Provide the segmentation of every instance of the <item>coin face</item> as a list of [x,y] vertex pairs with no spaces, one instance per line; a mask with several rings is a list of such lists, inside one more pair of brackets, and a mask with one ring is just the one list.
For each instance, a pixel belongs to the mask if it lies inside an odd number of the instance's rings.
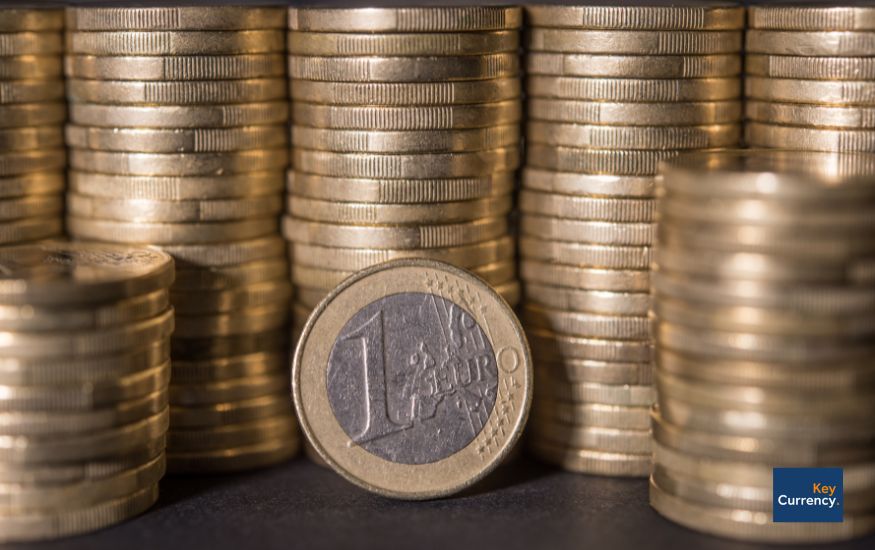
[[442,263],[424,260],[398,260],[364,270],[344,282],[322,302],[308,321],[298,345],[293,366],[293,393],[303,429],[316,450],[337,471],[352,482],[375,493],[398,498],[421,499],[450,495],[474,483],[498,464],[510,450],[526,422],[531,394],[532,376],[529,348],[511,308],[489,287],[471,274]]

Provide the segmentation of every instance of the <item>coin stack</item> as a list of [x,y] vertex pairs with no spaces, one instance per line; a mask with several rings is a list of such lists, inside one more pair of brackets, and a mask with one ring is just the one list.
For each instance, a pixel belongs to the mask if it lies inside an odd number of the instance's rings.
[[875,6],[858,7],[790,6],[756,6],[750,8],[750,28],[747,32],[746,87],[746,142],[752,146],[799,150],[846,152],[875,152]]
[[649,323],[649,271],[653,235],[654,179],[659,161],[687,150],[736,145],[741,136],[741,55],[743,9],[724,3],[647,2],[645,6],[616,6],[614,1],[588,6],[527,6],[529,25],[526,56],[528,120],[526,130],[527,156],[520,197],[520,275],[524,285],[523,318],[535,358],[537,383],[529,443],[538,456],[572,471],[606,475],[643,476],[649,473],[651,442],[648,408],[653,401]]
[[518,54],[522,9],[509,7],[451,7],[445,8],[289,9],[289,72],[292,101],[292,168],[288,174],[288,205],[283,227],[292,258],[292,279],[296,288],[295,327],[298,333],[310,312],[328,292],[354,272],[391,259],[417,257],[446,261],[479,274],[510,302],[518,301],[513,245],[507,222],[520,154],[521,95]]
[[161,252],[144,248],[48,242],[0,248],[0,326],[3,336],[0,346],[0,542],[49,539],[95,530],[124,520],[148,509],[158,498],[158,480],[164,475],[170,369],[170,335],[173,329],[173,311],[169,304],[169,288],[174,272],[172,258]]
[[288,327],[291,290],[285,244],[278,231],[288,153],[288,114],[285,72],[285,8],[214,7],[157,8],[77,8],[67,11],[67,69],[71,124],[67,128],[71,167],[68,197],[68,230],[76,239],[157,245],[175,258],[178,273],[170,295],[177,314],[172,346],[171,429],[168,444],[168,464],[171,471],[228,471],[271,464],[291,456],[299,446],[288,391]]
[[[872,305],[875,301],[875,212],[875,155],[769,151],[730,151],[721,153],[698,153],[673,160],[664,167],[657,212],[659,221],[653,279],[658,404],[653,411],[655,462],[650,488],[652,505],[663,515],[695,530],[751,541],[812,543],[845,539],[875,530],[875,333]],[[773,523],[773,467],[826,467],[844,467],[843,523]]]
[[0,8],[0,246],[36,241],[60,235],[63,230],[63,202],[65,158],[63,128],[66,115],[62,69],[63,33],[63,10]]

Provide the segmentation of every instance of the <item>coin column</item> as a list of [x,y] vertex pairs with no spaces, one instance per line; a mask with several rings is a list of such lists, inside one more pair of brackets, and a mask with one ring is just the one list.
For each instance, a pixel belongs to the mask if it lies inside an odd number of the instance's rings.
[[746,64],[746,141],[751,146],[818,151],[875,151],[875,7],[831,7],[755,6],[750,9]]
[[526,43],[527,155],[520,198],[520,275],[524,285],[523,321],[532,346],[537,383],[529,436],[534,453],[571,471],[609,475],[646,476],[650,467],[651,436],[648,409],[653,400],[649,322],[649,273],[653,234],[653,188],[658,162],[690,149],[737,145],[741,132],[740,72],[743,11],[736,7],[671,3],[672,7],[618,7],[609,5],[584,7],[534,6],[526,8],[530,26]]
[[168,461],[170,471],[229,471],[272,464],[295,454],[299,443],[288,391],[288,326],[291,291],[286,253],[278,224],[288,153],[285,63],[285,9],[225,7],[191,8],[80,8],[68,10],[68,55],[66,61],[71,122],[67,129],[71,168],[68,198],[68,230],[76,239],[157,245],[175,258],[178,274],[170,295],[177,314],[173,342],[173,373]]
[[[661,514],[692,529],[747,541],[793,543],[837,541],[875,531],[875,360],[875,327],[871,324],[875,287],[872,269],[875,192],[875,157],[809,152],[752,151],[694,155],[673,160],[663,172],[659,204],[658,248],[653,276],[658,406],[653,411],[655,462],[650,488],[651,503]],[[780,501],[773,480],[773,468],[843,468],[843,521],[824,524],[778,517]],[[792,497],[817,497],[810,483],[799,483],[804,490],[784,487]],[[816,514],[820,506],[782,506]]]
[[165,471],[165,444],[169,417],[170,335],[174,325],[168,290],[173,278],[173,262],[168,255],[154,250],[102,245],[52,243],[19,245],[0,249],[0,262],[5,267],[0,278],[0,330],[4,331],[0,351],[0,532],[1,542],[43,540],[87,532],[118,523],[148,509],[158,498],[158,483]]
[[453,8],[345,9],[289,9],[289,61],[292,101],[292,168],[288,175],[288,205],[283,227],[292,257],[292,279],[296,287],[295,328],[299,332],[312,309],[334,287],[357,270],[392,259],[414,257],[442,260],[473,271],[495,287],[509,302],[516,303],[518,293],[513,244],[507,224],[519,155],[521,109],[518,53],[521,9],[502,7],[461,7]]
[[63,124],[65,120],[64,87],[62,69],[63,35],[63,10],[7,9],[0,8],[0,246],[39,240],[57,236],[63,232],[63,201],[65,157],[63,134]]

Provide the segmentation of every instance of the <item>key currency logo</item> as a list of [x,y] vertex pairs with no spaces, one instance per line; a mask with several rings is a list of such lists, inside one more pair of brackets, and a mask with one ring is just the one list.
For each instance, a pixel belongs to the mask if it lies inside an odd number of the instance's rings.
[[843,468],[773,468],[773,522],[843,522]]
[[348,445],[357,445],[384,459],[403,464],[425,464],[435,462],[454,454],[469,444],[480,433],[490,416],[496,401],[498,382],[497,362],[491,343],[474,317],[456,303],[435,294],[408,292],[386,296],[367,305],[348,320],[335,341],[329,357],[327,376],[328,397],[333,413],[350,440]]

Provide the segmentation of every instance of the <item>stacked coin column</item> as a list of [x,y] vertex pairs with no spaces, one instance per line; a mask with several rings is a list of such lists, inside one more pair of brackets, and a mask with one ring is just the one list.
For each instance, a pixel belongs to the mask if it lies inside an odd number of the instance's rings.
[[170,297],[178,315],[173,340],[172,426],[168,447],[168,461],[171,471],[226,471],[266,465],[288,458],[299,446],[288,394],[288,323],[291,292],[285,247],[278,225],[288,153],[285,60],[285,10],[276,8],[85,8],[68,10],[67,67],[71,122],[67,129],[71,168],[68,198],[68,230],[75,239],[155,244],[175,257],[178,274]]
[[523,318],[536,362],[536,394],[529,434],[534,453],[569,470],[608,475],[644,476],[649,472],[651,444],[648,409],[653,400],[649,322],[649,272],[653,234],[654,177],[659,161],[692,149],[737,145],[741,132],[740,82],[743,11],[737,7],[671,3],[672,7],[538,6],[528,7],[526,161],[520,198],[520,271],[524,286]]
[[63,134],[63,124],[65,120],[64,87],[62,69],[63,35],[63,10],[7,9],[0,8],[0,246],[39,240],[60,235],[63,230],[63,201],[65,157]]
[[[651,503],[659,513],[691,529],[748,541],[794,543],[836,541],[875,531],[875,361],[875,329],[871,321],[875,290],[872,229],[875,224],[875,156],[843,156],[814,152],[749,152],[698,154],[673,160],[664,171],[658,208],[658,246],[653,276],[658,405],[653,412],[655,463],[650,487]],[[789,508],[815,513],[826,506],[782,506],[774,482],[781,468],[840,468],[838,482],[843,484],[838,523],[814,523],[777,516]],[[800,481],[800,493],[786,486],[787,496],[808,498],[822,496]]]
[[831,7],[757,6],[750,9],[746,64],[746,141],[751,146],[818,151],[875,151],[875,7]]
[[294,320],[298,332],[314,306],[341,281],[358,270],[390,259],[412,257],[442,260],[473,271],[495,287],[510,303],[517,300],[513,242],[509,235],[507,215],[511,209],[515,170],[518,166],[521,110],[518,49],[521,9],[505,7],[462,7],[454,8],[344,9],[291,9],[289,13],[289,71],[292,100],[292,169],[288,175],[288,204],[283,229],[290,248],[296,301]]
[[168,255],[154,250],[74,243],[70,244],[27,244],[0,249],[0,262],[4,266],[0,286],[0,415],[0,542],[50,539],[92,531],[137,515],[151,506],[158,498],[158,483],[165,471],[165,444],[169,418],[170,336],[174,324],[168,289],[173,279],[173,261]]

